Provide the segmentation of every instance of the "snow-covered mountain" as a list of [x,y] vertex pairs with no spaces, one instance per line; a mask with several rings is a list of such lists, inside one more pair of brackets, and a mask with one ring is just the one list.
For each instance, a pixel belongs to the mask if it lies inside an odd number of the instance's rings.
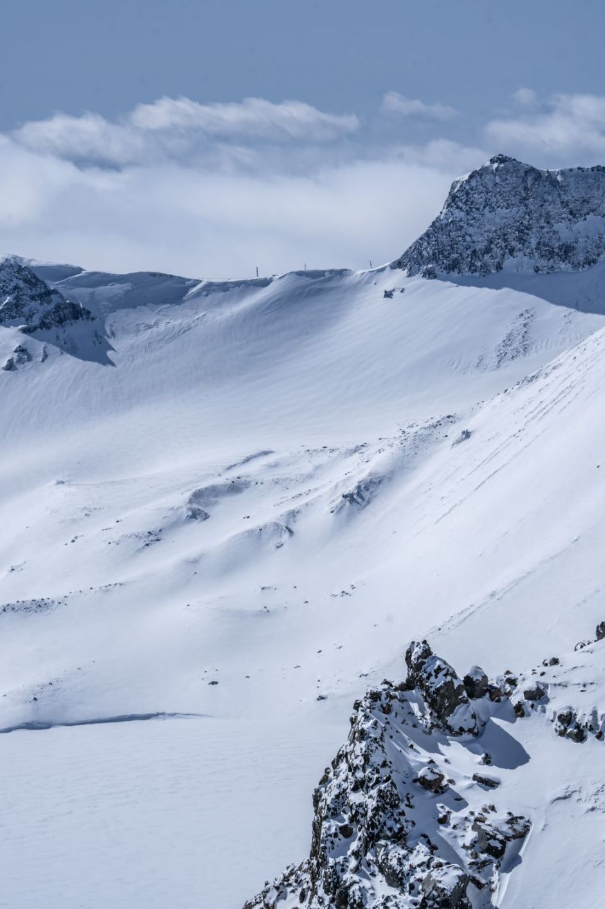
[[394,264],[410,273],[432,277],[439,274],[473,274],[486,275],[507,268],[517,271],[550,272],[588,268],[604,257],[605,235],[605,166],[543,171],[504,155],[496,155],[487,164],[454,182],[442,211],[425,232]]
[[[429,853],[470,875],[463,859],[474,835],[472,814],[494,803],[482,824],[502,829],[510,810],[531,825],[477,893],[465,886],[473,906],[568,906],[572,894],[577,909],[592,907],[603,882],[598,877],[602,798],[596,782],[602,747],[604,264],[588,236],[586,192],[576,210],[567,206],[570,235],[579,240],[560,268],[443,276],[435,281],[390,266],[370,271],[299,272],[272,278],[211,282],[145,272],[127,276],[7,259],[4,268],[21,278],[20,313],[0,326],[0,738],[5,823],[3,904],[21,909],[239,907],[260,892],[261,905],[286,909],[278,888],[262,885],[307,855],[314,805],[310,801],[323,769],[346,740],[351,705],[360,698],[357,727],[381,723],[390,699],[401,715],[415,709],[423,725],[433,709],[422,690],[398,689],[410,640],[423,640],[463,673],[478,662],[495,685],[507,670],[519,680],[499,703],[488,697],[473,708],[486,724],[466,741],[449,730],[397,725],[386,745],[401,797],[418,794],[417,837],[428,836],[415,879],[426,897]],[[65,300],[91,315],[42,329],[37,299]],[[457,787],[433,794],[408,775],[450,761]],[[436,837],[439,805],[461,809],[459,832]],[[517,717],[534,670],[546,693]],[[333,841],[352,876],[357,836]],[[431,905],[418,894],[385,890],[393,906]],[[479,229],[479,200],[456,228],[461,236]],[[577,871],[563,888],[553,870],[564,857]],[[472,774],[496,774],[501,786],[486,795]],[[508,188],[511,210],[525,212],[533,203]],[[467,178],[489,208],[489,180]],[[568,706],[575,715],[557,736],[555,727]],[[564,731],[594,726],[581,742]],[[321,785],[332,803],[336,777]],[[574,842],[559,835],[574,824]],[[488,750],[493,763],[485,769],[480,756]]]

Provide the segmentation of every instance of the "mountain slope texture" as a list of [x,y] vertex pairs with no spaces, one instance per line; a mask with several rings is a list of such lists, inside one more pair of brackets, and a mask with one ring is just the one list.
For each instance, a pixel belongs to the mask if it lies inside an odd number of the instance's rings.
[[327,270],[215,282],[150,272],[119,275],[13,257],[0,260],[0,502],[0,740],[3,861],[0,909],[189,909],[194,906],[222,909],[490,909],[594,909],[602,892],[605,602],[602,562],[605,547],[604,420],[605,347],[603,167],[544,172],[500,155],[453,186],[442,213],[397,262],[369,271]]

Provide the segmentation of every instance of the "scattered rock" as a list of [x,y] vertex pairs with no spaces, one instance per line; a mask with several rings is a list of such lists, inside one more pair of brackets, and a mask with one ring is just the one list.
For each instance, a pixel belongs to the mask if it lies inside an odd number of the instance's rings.
[[446,786],[444,786],[445,776],[437,770],[430,766],[427,766],[420,771],[417,778],[417,782],[425,789],[434,793],[444,793]]
[[475,773],[472,777],[473,781],[487,788],[492,789],[496,788],[500,786],[500,780],[496,778],[488,776]]

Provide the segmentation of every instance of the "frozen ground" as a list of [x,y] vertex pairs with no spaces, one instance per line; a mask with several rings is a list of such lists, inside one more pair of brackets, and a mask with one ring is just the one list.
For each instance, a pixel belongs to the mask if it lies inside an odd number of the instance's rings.
[[[119,907],[236,909],[289,861],[299,861],[308,849],[312,786],[344,737],[352,701],[384,676],[399,678],[407,641],[424,636],[460,669],[477,662],[490,672],[524,669],[552,654],[567,653],[605,617],[602,570],[604,317],[598,313],[602,265],[585,272],[459,283],[429,281],[390,271],[293,274],[259,281],[211,284],[155,275],[113,276],[42,267],[38,272],[96,314],[104,342],[97,344],[87,325],[25,338],[14,328],[0,328],[0,363],[23,343],[30,354],[15,371],[0,371],[1,488],[0,727],[73,724],[44,730],[19,729],[0,736],[4,795],[2,863],[6,909],[62,909]],[[597,746],[556,741],[584,762],[565,764],[555,789],[585,774]],[[203,716],[80,726],[94,720],[159,713]],[[555,891],[533,897],[535,909],[567,907],[569,897]],[[568,799],[557,803],[558,825],[579,824]],[[570,860],[585,867],[587,828]],[[499,906],[519,906],[512,883]]]

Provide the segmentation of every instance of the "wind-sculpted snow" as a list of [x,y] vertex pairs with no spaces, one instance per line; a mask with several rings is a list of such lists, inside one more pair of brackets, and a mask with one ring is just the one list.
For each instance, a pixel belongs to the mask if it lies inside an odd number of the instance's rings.
[[427,230],[394,264],[408,273],[434,277],[440,274],[485,275],[507,268],[517,271],[549,272],[586,269],[594,264],[605,255],[605,166],[543,171],[503,155],[497,155],[481,168],[454,182],[443,209]]
[[[499,905],[511,878],[520,873],[525,845],[536,819],[520,813],[514,773],[533,758],[515,739],[516,725],[526,721],[554,723],[559,736],[576,721],[572,708],[546,710],[547,689],[565,688],[568,683],[560,678],[560,658],[545,660],[539,676],[543,681],[541,698],[535,699],[527,679],[507,673],[480,689],[472,684],[473,705],[453,667],[434,654],[426,641],[411,643],[406,652],[407,681],[397,684],[386,680],[355,703],[348,740],[325,771],[313,796],[314,814],[310,857],[300,865],[291,867],[247,904],[244,909],[483,909]],[[452,719],[463,707],[474,719],[464,734],[460,728],[452,729]],[[605,715],[594,710],[589,727],[602,740]],[[481,668],[474,666],[467,677],[471,681],[486,678]],[[576,743],[586,742],[586,728],[583,733],[566,736]],[[556,743],[552,741],[553,767],[557,767]],[[505,733],[503,722],[513,728]]]

